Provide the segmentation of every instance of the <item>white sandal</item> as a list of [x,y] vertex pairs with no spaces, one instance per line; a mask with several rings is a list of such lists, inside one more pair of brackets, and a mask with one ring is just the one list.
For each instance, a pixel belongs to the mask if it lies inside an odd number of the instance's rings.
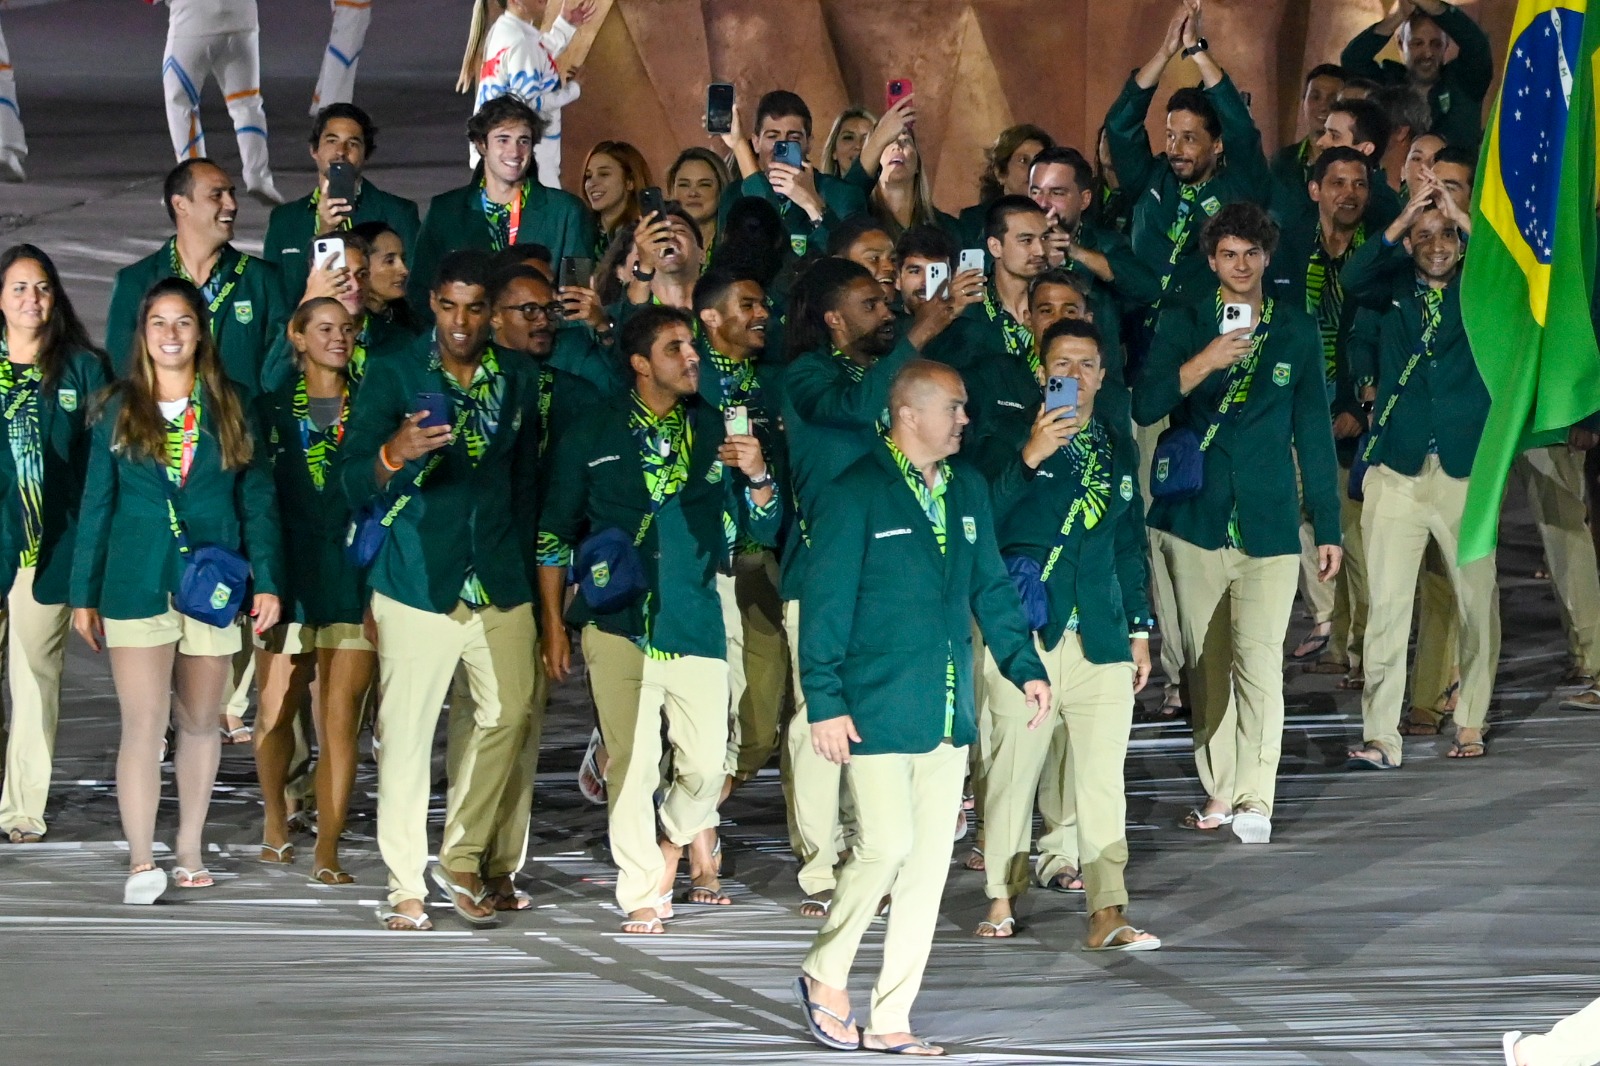
[[163,895],[169,885],[167,873],[157,867],[130,874],[125,882],[123,902],[128,905],[151,905]]

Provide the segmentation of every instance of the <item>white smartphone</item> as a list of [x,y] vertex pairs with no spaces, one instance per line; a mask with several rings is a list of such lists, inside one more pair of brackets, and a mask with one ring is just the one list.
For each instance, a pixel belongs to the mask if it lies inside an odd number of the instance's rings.
[[725,436],[750,436],[750,423],[747,406],[743,405],[732,405],[724,410],[725,430]]
[[318,238],[313,243],[313,266],[336,270],[345,268],[347,264],[346,260],[345,243],[341,238]]
[[947,263],[940,261],[931,261],[925,268],[925,277],[924,298],[930,300],[935,299],[940,289],[950,279],[950,269]]
[[1225,334],[1241,329],[1254,329],[1253,311],[1250,305],[1246,303],[1224,303],[1222,310],[1222,316],[1219,328],[1220,333]]
[[974,271],[983,272],[985,265],[984,251],[980,249],[965,249],[960,252],[959,261],[959,272]]

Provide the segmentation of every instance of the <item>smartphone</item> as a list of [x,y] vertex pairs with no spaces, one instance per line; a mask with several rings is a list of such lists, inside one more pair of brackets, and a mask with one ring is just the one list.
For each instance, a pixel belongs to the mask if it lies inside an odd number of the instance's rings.
[[724,409],[725,436],[750,436],[750,421],[748,413],[748,408],[744,405],[734,405]]
[[1044,408],[1047,413],[1065,408],[1075,409],[1078,403],[1079,385],[1077,378],[1052,376],[1047,382],[1044,404]]
[[344,241],[338,237],[317,238],[313,244],[313,254],[312,259],[313,267],[324,267],[330,270],[337,270],[345,268],[347,264]]
[[713,83],[708,86],[706,108],[706,127],[708,132],[714,134],[726,134],[732,132],[732,124],[735,90],[733,85],[728,83]]
[[909,79],[895,79],[887,82],[885,111],[889,110],[902,99],[913,94],[913,82]]
[[414,395],[413,406],[414,411],[426,412],[425,416],[419,423],[421,429],[450,424],[448,399],[443,393],[429,392],[420,392]]
[[782,163],[800,170],[804,168],[804,158],[799,142],[788,140],[776,141],[773,147],[772,154],[773,163]]
[[947,263],[940,261],[933,261],[928,263],[925,269],[925,278],[924,299],[931,300],[936,298],[941,287],[948,282],[950,275],[950,269]]
[[647,218],[653,214],[659,215],[664,214],[664,196],[659,186],[648,186],[640,194],[641,215]]
[[334,162],[329,165],[327,172],[327,195],[329,199],[341,199],[353,205],[356,197],[357,173],[355,167],[346,162]]
[[593,258],[566,256],[561,258],[558,277],[559,287],[588,287],[592,285],[595,264]]
[[985,268],[985,258],[983,249],[965,249],[960,252],[959,261],[959,272],[973,271],[983,272]]
[[1250,305],[1246,303],[1225,303],[1223,307],[1219,333],[1224,334],[1240,329],[1254,329],[1253,311]]

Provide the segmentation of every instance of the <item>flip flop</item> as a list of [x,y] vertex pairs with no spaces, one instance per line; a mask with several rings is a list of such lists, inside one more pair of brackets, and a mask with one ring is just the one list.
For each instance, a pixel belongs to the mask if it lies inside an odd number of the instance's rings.
[[1451,747],[1446,757],[1459,760],[1478,759],[1486,756],[1486,745],[1481,741],[1463,742],[1453,739]]
[[311,875],[309,880],[313,883],[329,886],[355,884],[355,877],[344,870],[336,870],[326,867],[318,867]]
[[221,743],[225,746],[233,746],[250,744],[253,740],[251,726],[241,726],[234,729],[219,728],[222,738]]
[[[433,927],[430,918],[425,914],[417,918],[398,911],[392,907],[381,907],[376,912],[378,918],[386,930],[393,932],[418,932],[431,931]],[[397,919],[407,923],[408,928],[394,929],[389,923]]]
[[[1081,877],[1081,873],[1068,867],[1064,867],[1047,881],[1037,881],[1040,887],[1055,892],[1065,894],[1074,894],[1086,892]],[[1069,886],[1072,881],[1078,882],[1078,887],[1074,888]],[[1061,883],[1064,879],[1068,884]]]
[[[689,905],[724,906],[729,905],[733,902],[730,897],[720,891],[720,888],[712,888],[708,886],[693,886],[683,895],[682,902]],[[695,898],[697,893],[703,896],[708,894],[713,898]]]
[[[1331,641],[1332,632],[1331,625],[1328,633],[1320,634],[1310,633],[1302,641],[1300,646],[1308,646],[1311,650],[1298,654],[1291,651],[1289,658],[1296,662],[1304,662],[1315,659],[1321,655]],[[1313,626],[1313,630],[1318,627]]]
[[1524,1037],[1524,1033],[1520,1031],[1509,1031],[1503,1034],[1502,1045],[1506,1066],[1517,1066],[1515,1048],[1518,1042]]
[[[978,939],[1009,939],[1015,937],[1015,916],[1008,916],[998,923],[994,923],[987,920],[979,921],[975,935]],[[986,935],[982,932],[986,927],[994,932]],[[1011,930],[1003,933],[1002,930]]]
[[458,896],[468,897],[474,905],[481,905],[490,894],[487,888],[475,892],[456,882],[447,870],[438,863],[429,869],[429,877],[443,893],[457,915],[469,924],[482,929],[498,925],[500,920],[496,914],[481,916],[472,914],[456,901]]
[[[259,858],[260,862],[275,864],[292,864],[294,860],[294,843],[287,843],[280,847],[274,847],[264,842],[259,846],[262,853]],[[272,858],[267,857],[267,853],[272,853]]]
[[[795,979],[794,988],[799,1002],[802,1007],[808,1029],[813,1038],[822,1045],[831,1049],[843,1051],[853,1051],[861,1048],[860,1032],[853,1011],[846,1017],[841,1017],[829,1009],[816,1004],[811,1000],[806,989],[805,978],[802,976]],[[847,1043],[831,1036],[818,1025],[815,1015],[820,1013],[857,1032],[855,1043]]]
[[[945,1053],[942,1048],[922,1040],[915,1040],[911,1042],[878,1048],[861,1045],[862,1050],[894,1055],[907,1055],[915,1057],[942,1057]],[[929,1050],[929,1054],[918,1055],[911,1049]]]
[[1116,938],[1122,931],[1128,931],[1137,936],[1143,935],[1145,931],[1126,924],[1124,924],[1111,931],[1098,946],[1085,945],[1083,950],[1090,952],[1140,952],[1156,950],[1162,946],[1159,938],[1121,942],[1116,942]]
[[603,741],[599,728],[595,728],[591,734],[578,773],[578,783],[581,793],[592,805],[604,806],[607,802],[607,793],[604,777],[598,770],[597,753]]
[[7,836],[10,843],[22,845],[39,843],[45,838],[43,833],[29,829],[13,828],[8,831]]
[[831,896],[825,899],[814,896],[808,896],[802,899],[800,906],[813,905],[822,909],[822,915],[802,915],[806,917],[826,919],[829,915],[833,900]]
[[962,859],[961,864],[965,869],[977,872],[983,872],[986,868],[986,862],[981,848],[975,846],[970,848],[968,854]]
[[149,905],[154,903],[168,888],[168,877],[164,870],[156,868],[130,874],[125,883],[123,902],[128,905]]
[[[1180,823],[1181,828],[1207,833],[1214,832],[1225,826],[1230,825],[1235,817],[1230,813],[1217,813],[1207,814],[1197,808],[1190,810]],[[1214,822],[1215,824],[1209,826],[1201,823]]]
[[1235,836],[1242,844],[1265,844],[1270,842],[1272,827],[1270,816],[1260,811],[1252,809],[1245,809],[1234,814],[1232,829]]
[[[646,920],[627,920],[622,923],[622,934],[627,935],[663,935],[665,931],[663,921],[659,916]],[[640,927],[631,929],[629,927]]]
[[[1385,750],[1375,745],[1368,745],[1347,754],[1346,768],[1356,770],[1367,770],[1378,771],[1399,769],[1400,764],[1392,760]],[[1370,752],[1378,755],[1376,760],[1363,757],[1359,752]]]
[[192,870],[182,867],[174,867],[172,872],[173,878],[178,888],[191,890],[208,888],[215,886],[215,880],[207,869],[203,867]]

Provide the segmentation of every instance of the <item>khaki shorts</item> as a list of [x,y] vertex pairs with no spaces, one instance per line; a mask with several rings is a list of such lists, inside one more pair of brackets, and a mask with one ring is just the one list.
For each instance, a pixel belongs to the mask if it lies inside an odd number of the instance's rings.
[[288,622],[273,627],[265,635],[254,635],[254,647],[275,654],[298,655],[312,653],[318,650],[348,650],[375,651],[373,645],[366,640],[360,624],[340,623],[317,626]]
[[243,645],[241,626],[215,627],[182,614],[169,607],[165,614],[134,620],[103,619],[107,647],[150,648],[177,642],[179,653],[192,656],[233,656]]

